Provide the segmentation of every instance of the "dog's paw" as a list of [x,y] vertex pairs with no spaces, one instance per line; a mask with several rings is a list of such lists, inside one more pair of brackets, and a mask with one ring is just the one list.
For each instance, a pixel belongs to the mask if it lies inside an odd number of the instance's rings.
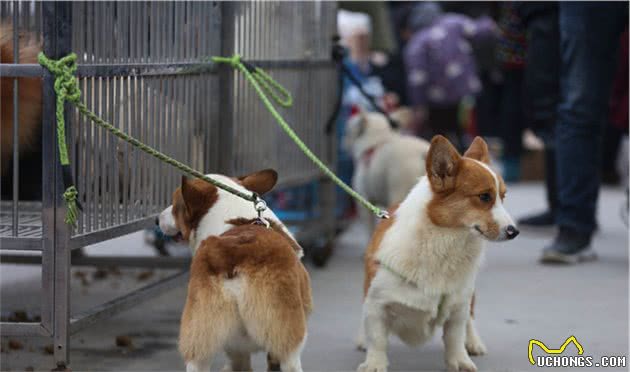
[[487,349],[483,342],[477,337],[475,337],[470,340],[466,340],[465,347],[467,351],[470,356],[478,356],[483,355],[487,353]]
[[476,366],[473,362],[468,355],[462,355],[456,358],[447,359],[446,363],[448,372],[476,372],[477,370]]
[[387,372],[387,363],[371,362],[367,361],[363,363],[357,368],[357,372]]

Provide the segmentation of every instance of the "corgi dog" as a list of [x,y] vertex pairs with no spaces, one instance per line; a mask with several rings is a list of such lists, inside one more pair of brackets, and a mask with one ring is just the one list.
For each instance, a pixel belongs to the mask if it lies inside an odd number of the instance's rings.
[[506,189],[502,178],[489,167],[488,145],[478,136],[462,157],[445,137],[437,136],[432,139],[426,161],[427,175],[422,177],[388,219],[377,226],[366,251],[363,314],[358,344],[367,348],[366,361],[359,366],[358,371],[385,372],[388,366],[387,349],[389,334],[394,334],[407,344],[416,345],[430,339],[438,327],[442,327],[446,364],[449,371],[476,371],[476,367],[469,355],[485,354],[486,348],[478,334],[471,316],[475,280],[483,253],[483,240],[502,241],[515,238],[519,232],[503,205]]
[[[259,351],[267,351],[270,370],[302,372],[300,356],[307,336],[307,319],[313,309],[309,276],[301,261],[302,249],[287,229],[270,209],[265,210],[261,216],[271,225],[257,224],[258,215],[252,203],[201,180],[189,180],[184,177],[181,186],[173,193],[172,204],[159,215],[159,227],[165,235],[179,235],[189,243],[193,251],[187,297],[181,320],[179,342],[179,348],[185,362],[187,371],[208,371],[214,355],[223,350],[230,361],[223,371],[251,371],[250,354]],[[220,175],[209,176],[243,192],[254,192],[261,195],[271,190],[277,181],[277,173],[272,170],[263,170],[238,179]]]
[[[347,124],[344,140],[344,146],[352,155],[355,166],[355,170],[352,181],[353,188],[363,195],[371,202],[386,207],[400,203],[417,182],[419,178],[425,174],[425,161],[429,146],[428,142],[419,138],[402,134],[398,131],[391,128],[385,116],[380,113],[354,110]],[[374,217],[368,210],[360,209],[360,220],[369,227],[370,234],[374,226]]]

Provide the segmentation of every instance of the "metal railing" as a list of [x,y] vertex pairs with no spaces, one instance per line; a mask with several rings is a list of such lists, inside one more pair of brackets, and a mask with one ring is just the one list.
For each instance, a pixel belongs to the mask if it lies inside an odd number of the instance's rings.
[[[305,141],[328,164],[334,163],[334,138],[324,136],[324,124],[334,104],[336,83],[335,66],[329,61],[330,37],[335,31],[335,3],[249,2],[222,3],[216,2],[14,2],[0,2],[0,19],[13,22],[15,46],[19,47],[18,32],[31,33],[46,55],[56,59],[74,51],[80,59],[78,72],[83,101],[96,113],[119,128],[196,169],[236,175],[271,166],[280,172],[280,185],[300,184],[321,178],[317,170],[278,127],[241,76],[227,68],[197,65],[204,56],[238,54],[267,70],[294,95],[294,107],[281,112]],[[77,265],[187,268],[187,259],[156,257],[107,257],[73,256],[71,251],[151,226],[156,214],[170,203],[170,196],[181,180],[177,171],[120,141],[87,121],[70,104],[65,109],[71,163],[83,210],[73,230],[64,223],[63,185],[56,144],[54,78],[37,64],[16,60],[0,65],[1,78],[15,81],[13,109],[18,112],[20,78],[42,78],[41,172],[41,199],[33,201],[19,200],[27,169],[20,169],[20,161],[13,161],[11,170],[1,177],[11,177],[12,197],[0,204],[0,258],[5,262],[41,264],[43,289],[41,323],[0,323],[1,335],[32,335],[53,337],[55,362],[62,367],[69,363],[69,335],[96,321],[110,316],[187,280],[185,270],[78,315],[70,312],[70,268]],[[321,219],[310,224],[332,235],[334,191],[329,182],[321,181]],[[20,149],[15,140],[12,159],[19,159]],[[8,252],[34,250],[37,256]],[[12,128],[20,128],[16,114]]]

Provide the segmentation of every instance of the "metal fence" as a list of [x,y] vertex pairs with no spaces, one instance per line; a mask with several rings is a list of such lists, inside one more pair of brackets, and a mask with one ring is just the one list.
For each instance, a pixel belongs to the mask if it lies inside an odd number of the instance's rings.
[[[334,65],[329,61],[330,41],[335,31],[335,3],[327,2],[73,2],[0,2],[0,19],[13,23],[15,39],[20,31],[31,33],[49,57],[58,58],[74,51],[78,56],[78,72],[83,101],[96,113],[119,128],[196,169],[236,175],[271,166],[280,172],[280,185],[297,185],[319,179],[318,171],[278,127],[243,77],[226,67],[198,64],[205,56],[238,54],[267,70],[294,95],[294,107],[280,111],[313,151],[331,165],[334,159],[334,138],[324,136],[324,124],[334,105],[336,82]],[[86,120],[69,104],[66,109],[71,164],[83,209],[75,229],[64,224],[63,185],[56,147],[53,80],[40,66],[17,60],[0,65],[1,78],[17,81],[22,77],[43,77],[43,102],[41,140],[42,172],[41,201],[20,201],[19,161],[4,177],[12,177],[13,198],[2,201],[0,217],[1,262],[41,262],[43,291],[41,323],[1,323],[1,335],[36,335],[53,337],[57,365],[68,365],[68,335],[97,320],[107,317],[185,281],[186,273],[179,273],[81,314],[70,314],[70,269],[72,265],[101,265],[185,267],[187,261],[173,258],[109,257],[70,256],[73,250],[150,226],[157,213],[170,203],[170,196],[181,180],[176,170],[127,145]],[[334,190],[328,182],[321,182],[321,223],[311,222],[326,234],[332,233],[331,217],[334,207]],[[36,256],[8,252],[31,250]],[[13,103],[19,111],[17,88]],[[14,158],[20,147],[14,146]]]

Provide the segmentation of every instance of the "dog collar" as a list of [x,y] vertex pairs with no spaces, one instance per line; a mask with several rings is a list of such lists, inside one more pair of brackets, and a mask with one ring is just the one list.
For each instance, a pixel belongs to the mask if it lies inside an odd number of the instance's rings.
[[399,272],[395,270],[391,267],[379,261],[378,264],[382,268],[400,278],[405,282],[412,285],[417,286],[416,282],[407,277]]

